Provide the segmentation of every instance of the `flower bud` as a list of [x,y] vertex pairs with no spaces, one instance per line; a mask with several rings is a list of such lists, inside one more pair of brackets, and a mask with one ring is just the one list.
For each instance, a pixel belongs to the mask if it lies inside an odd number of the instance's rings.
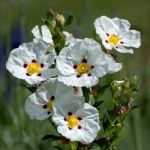
[[117,106],[115,109],[116,114],[120,116],[124,114],[126,112],[126,108],[123,106]]
[[116,93],[119,89],[118,83],[114,81],[111,85],[113,92]]
[[64,16],[57,13],[56,18],[56,20],[60,25],[64,25],[65,24],[65,20]]
[[135,75],[132,79],[130,85],[132,89],[136,89],[138,84],[138,77]]

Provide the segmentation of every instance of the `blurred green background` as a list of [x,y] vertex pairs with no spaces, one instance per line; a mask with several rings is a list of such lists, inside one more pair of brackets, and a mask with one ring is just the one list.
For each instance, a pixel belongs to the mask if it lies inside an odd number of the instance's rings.
[[19,85],[20,81],[15,79],[5,69],[5,63],[12,48],[18,47],[20,43],[32,41],[31,29],[36,25],[41,25],[42,23],[41,18],[45,16],[47,9],[51,8],[67,16],[71,13],[74,17],[74,21],[72,25],[65,30],[73,33],[75,37],[92,37],[93,29],[93,23],[96,18],[105,15],[112,17],[118,17],[126,19],[130,21],[133,28],[141,31],[142,41],[142,46],[136,50],[134,55],[126,54],[119,54],[119,62],[123,63],[124,67],[120,73],[119,72],[116,79],[121,79],[124,77],[131,77],[135,74],[137,74],[140,80],[138,93],[136,97],[136,103],[139,107],[138,109],[134,110],[126,120],[126,126],[124,135],[116,150],[150,150],[150,43],[150,0],[74,0],[4,0],[0,0],[0,150],[52,150],[50,147],[50,141],[41,141],[40,138],[44,135],[49,133],[54,130],[50,128],[48,120],[43,122],[30,120],[24,111],[24,102],[26,98],[30,93],[24,88]]

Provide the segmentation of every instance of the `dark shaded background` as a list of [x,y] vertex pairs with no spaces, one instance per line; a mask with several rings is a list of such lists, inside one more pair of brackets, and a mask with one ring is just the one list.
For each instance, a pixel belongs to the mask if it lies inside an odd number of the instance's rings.
[[118,17],[126,19],[130,21],[133,28],[141,31],[142,41],[142,46],[136,50],[134,55],[126,54],[119,54],[119,62],[124,63],[124,68],[119,74],[116,79],[121,79],[124,77],[131,77],[136,73],[140,79],[139,84],[139,90],[136,98],[136,102],[139,108],[133,111],[126,121],[126,127],[124,131],[124,137],[118,146],[117,150],[149,150],[150,144],[150,77],[150,4],[150,0],[0,0],[0,150],[42,150],[46,149],[52,150],[50,147],[50,141],[42,142],[40,138],[54,129],[50,129],[48,121],[42,122],[30,120],[24,111],[24,101],[29,94],[27,90],[20,86],[20,81],[12,77],[11,74],[6,71],[5,67],[5,63],[10,53],[11,49],[18,47],[23,42],[27,42],[32,41],[31,29],[36,25],[41,25],[42,23],[41,18],[45,16],[47,9],[51,8],[67,16],[71,13],[75,18],[73,24],[65,30],[73,33],[77,37],[92,37],[93,29],[93,23],[96,18],[103,15],[106,15],[110,17]]

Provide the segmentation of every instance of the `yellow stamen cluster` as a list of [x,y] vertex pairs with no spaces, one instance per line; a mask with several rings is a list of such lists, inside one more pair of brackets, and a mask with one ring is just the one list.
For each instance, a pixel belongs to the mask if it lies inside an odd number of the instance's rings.
[[48,108],[51,113],[53,111],[53,107],[54,103],[53,100],[49,100],[48,104]]
[[34,62],[30,64],[28,64],[27,68],[27,72],[29,75],[38,74],[41,72],[41,65],[38,63]]
[[110,35],[110,37],[108,39],[108,43],[112,44],[113,45],[117,45],[119,43],[120,39],[118,35],[114,34]]
[[91,68],[89,64],[87,63],[80,63],[77,67],[76,69],[78,73],[82,75],[83,74],[88,74]]
[[79,121],[77,117],[72,115],[71,117],[70,115],[67,119],[68,125],[69,128],[73,128],[77,126],[78,126]]

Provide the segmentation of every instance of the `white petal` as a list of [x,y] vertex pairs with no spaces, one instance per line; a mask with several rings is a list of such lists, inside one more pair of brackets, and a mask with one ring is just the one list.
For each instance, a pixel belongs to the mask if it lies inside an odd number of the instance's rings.
[[112,19],[117,28],[118,32],[118,35],[121,36],[125,34],[125,33],[129,31],[130,27],[130,23],[126,20],[118,18],[114,18]]
[[85,40],[76,40],[76,42],[72,45],[69,47],[68,48],[67,59],[72,61],[76,64],[80,63],[85,57],[85,56],[87,52],[88,47],[87,46],[85,42],[83,41]]
[[[78,109],[84,102],[84,97],[73,95],[75,94],[71,94],[67,93],[69,94],[65,94],[60,97],[59,98],[55,103],[54,106],[55,106],[54,109],[54,115],[53,117],[55,121],[55,115],[57,115],[64,116],[64,117],[68,116],[68,112],[72,112],[74,115],[75,113]],[[56,123],[57,125],[57,122]]]
[[137,48],[140,47],[141,43],[141,39],[140,32],[133,30],[131,30],[125,34],[121,39],[124,43],[125,44],[121,44],[128,47],[133,47]]
[[54,77],[54,79],[51,78],[51,79],[47,81],[42,84],[41,85],[37,90],[38,95],[47,102],[49,101],[52,96],[54,96],[56,100],[56,93],[57,81]]
[[103,16],[101,17],[96,19],[94,23],[96,29],[99,28],[100,28],[106,33],[113,32],[117,32],[117,28],[116,24],[114,24],[113,20],[105,16]]
[[42,69],[41,76],[41,77],[45,79],[50,79],[48,78],[57,76],[57,72],[58,73],[57,69],[53,68],[55,69],[51,69],[47,68],[43,70]]
[[74,86],[81,87],[86,86],[84,87],[89,87],[93,86],[97,84],[99,80],[96,76],[91,76],[93,75],[89,76],[85,74],[86,75],[82,75],[82,76],[78,78],[77,75],[73,75],[67,76],[59,75],[58,77],[58,81],[62,82],[67,85],[70,86]]
[[75,39],[72,34],[69,33],[64,31],[65,32],[63,32],[66,38],[66,45],[67,45],[75,41]]
[[65,94],[73,94],[74,92],[74,90],[72,86],[68,86],[61,82],[58,82],[57,80],[57,85],[56,94],[58,99],[61,99],[61,96]]
[[13,76],[19,79],[26,79],[27,78],[26,73],[26,69],[24,69],[24,68],[10,62],[9,63],[9,59],[8,62],[6,64],[6,69],[10,72],[11,72]]
[[68,51],[69,49],[68,48],[64,48],[60,53],[58,57],[57,56],[56,64],[57,68],[62,74],[69,75],[75,74],[75,71],[73,67],[74,65],[72,61],[67,59]]
[[35,38],[41,39],[42,38],[40,32],[38,25],[37,25],[32,29],[31,33],[32,32]]
[[103,57],[99,57],[99,62],[96,62],[98,63],[94,65],[94,69],[92,69],[92,72],[95,76],[100,77],[101,77],[109,73],[113,73],[117,72],[122,69],[122,64],[118,63],[115,62],[111,56],[104,54]]
[[125,46],[120,45],[116,48],[115,46],[115,50],[121,53],[128,53],[133,54],[134,53],[133,49],[124,47]]
[[[31,63],[31,60],[34,59],[35,59],[35,54],[34,54],[29,51],[25,49],[23,49],[25,45],[24,43],[23,45],[18,48],[11,51],[10,55],[6,64],[6,69],[7,67],[8,71],[10,71],[14,77],[16,77],[20,79],[25,79],[26,77],[26,69],[23,67],[25,63],[26,64]],[[33,46],[30,42],[29,44],[25,44],[32,47]]]
[[48,110],[47,109],[43,109],[43,105],[46,104],[44,100],[36,94],[31,94],[33,95],[29,96],[25,103],[25,109],[26,113],[30,116],[31,119],[43,120],[48,118],[50,115],[51,114],[47,114],[48,112]]
[[52,35],[49,29],[46,25],[42,25],[41,30],[42,30],[43,40],[47,42],[48,43],[52,42]]

